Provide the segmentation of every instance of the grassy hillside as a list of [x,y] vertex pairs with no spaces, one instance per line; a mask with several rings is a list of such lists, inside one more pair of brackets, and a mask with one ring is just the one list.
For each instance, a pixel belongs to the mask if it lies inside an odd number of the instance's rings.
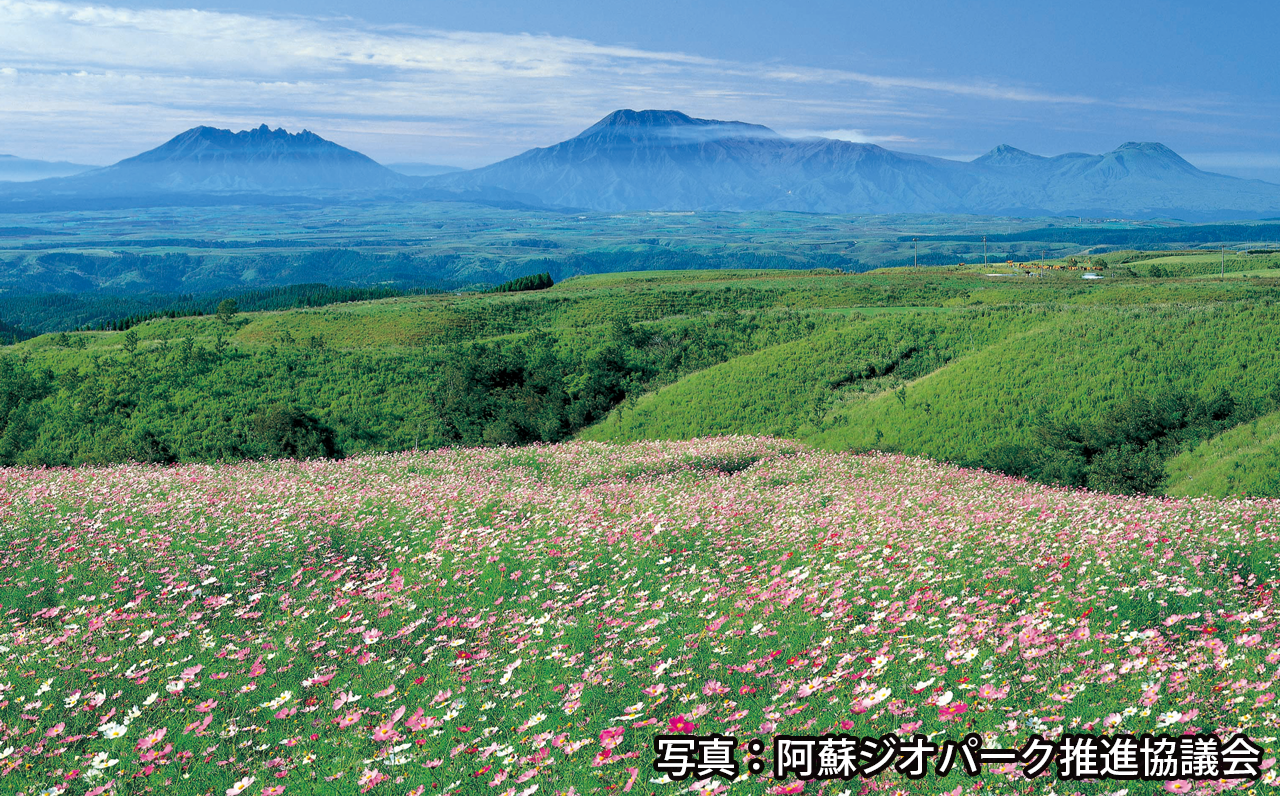
[[987,452],[1000,445],[1030,443],[1033,430],[1047,422],[1086,422],[1134,394],[1151,395],[1174,392],[1210,395],[1226,389],[1244,403],[1266,406],[1280,378],[1280,352],[1270,346],[1270,329],[1280,322],[1280,305],[1269,306],[1112,308],[1096,307],[1043,311],[1043,320],[991,344],[908,386],[900,393],[837,408],[824,431],[813,439],[818,445],[839,449],[872,447],[878,445],[972,463],[981,462]]
[[1219,497],[1242,495],[1280,496],[1280,413],[1274,412],[1249,422],[1243,423],[1168,461],[1168,493],[1177,496],[1213,495]]
[[[1166,462],[1200,451],[1194,471],[1212,469],[1227,450],[1254,445],[1211,438],[1277,410],[1280,356],[1272,331],[1280,326],[1280,278],[1202,278],[1203,253],[1126,252],[1100,267],[1105,279],[1087,280],[1065,259],[1042,269],[1017,266],[893,269],[853,275],[829,270],[739,270],[583,275],[535,292],[434,294],[235,315],[152,319],[126,331],[46,335],[5,348],[0,365],[0,463],[67,464],[128,460],[183,461],[282,455],[331,455],[455,444],[554,442],[575,434],[598,440],[677,438],[744,432],[785,436],[834,450],[893,450],[1000,470],[1044,481],[1127,493],[1165,490]],[[1218,485],[1219,478],[1177,476],[1169,488],[1274,493],[1269,480],[1236,474],[1237,489]],[[1152,262],[1167,268],[1159,277],[1141,273]]]
[[823,427],[832,408],[847,401],[864,402],[943,367],[952,360],[978,350],[1005,335],[1011,327],[1024,325],[1039,315],[1018,310],[953,309],[940,314],[908,309],[900,313],[854,313],[840,327],[796,341],[784,343],[699,371],[658,392],[650,394],[581,435],[589,439],[630,440],[656,436],[681,440],[713,433],[748,433],[807,438]]

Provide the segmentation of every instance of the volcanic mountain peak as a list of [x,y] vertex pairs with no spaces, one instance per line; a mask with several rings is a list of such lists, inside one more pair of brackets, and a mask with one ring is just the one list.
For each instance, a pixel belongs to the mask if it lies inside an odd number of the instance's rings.
[[1046,160],[1046,158],[1030,153],[1007,144],[1001,144],[972,162],[992,166],[1018,166]]
[[272,130],[264,124],[256,128],[239,132],[206,126],[199,126],[181,133],[160,146],[124,161],[120,164],[168,161],[200,161],[212,158],[304,160],[329,159],[375,163],[364,155],[327,140],[307,130],[291,134],[283,128]]
[[621,109],[611,113],[575,137],[581,139],[620,134],[636,137],[655,137],[696,140],[709,140],[719,138],[780,138],[779,134],[765,126],[735,121],[726,121],[695,118],[676,110],[641,110]]

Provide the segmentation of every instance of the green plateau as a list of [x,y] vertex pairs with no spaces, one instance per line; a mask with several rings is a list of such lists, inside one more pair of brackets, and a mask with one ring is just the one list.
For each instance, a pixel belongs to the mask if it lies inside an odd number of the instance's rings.
[[1016,264],[887,268],[854,274],[831,268],[680,270],[590,274],[561,279],[518,277],[500,291],[428,291],[364,300],[354,293],[322,305],[285,307],[247,312],[230,300],[197,315],[157,314],[118,330],[45,333],[6,347],[0,357],[0,463],[20,465],[66,465],[326,456],[454,445],[526,445],[575,437],[597,440],[679,439],[746,433],[792,438],[822,449],[895,452],[997,470],[1037,481],[1118,493],[1276,496],[1280,433],[1280,254],[1261,249],[1248,252],[1121,251]]

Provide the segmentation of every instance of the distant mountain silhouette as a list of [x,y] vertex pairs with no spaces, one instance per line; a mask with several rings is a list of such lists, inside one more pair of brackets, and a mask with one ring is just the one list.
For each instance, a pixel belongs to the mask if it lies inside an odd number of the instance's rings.
[[896,152],[875,145],[820,138],[791,139],[761,125],[694,118],[672,110],[617,110],[570,140],[527,152],[480,169],[423,175],[443,167],[400,163],[403,174],[307,131],[293,134],[264,126],[238,133],[209,127],[195,127],[156,148],[113,165],[71,176],[25,183],[0,183],[0,211],[13,212],[84,208],[123,208],[156,204],[191,205],[373,199],[468,201],[502,206],[619,211],[674,210],[737,211],[763,210],[826,213],[953,213],[1020,216],[1074,215],[1133,218],[1174,217],[1189,220],[1241,219],[1280,216],[1280,185],[1202,172],[1160,143],[1127,143],[1101,156],[1076,153],[1044,158],[1003,144],[970,163]]
[[544,204],[607,211],[666,210],[784,210],[827,213],[964,213],[1031,216],[1062,215],[1172,216],[1201,219],[1242,218],[1276,214],[1280,207],[1280,186],[1200,171],[1162,144],[1131,142],[1103,155],[1070,154],[1046,158],[1003,145],[969,163],[889,151],[879,146],[828,139],[792,139],[759,125],[692,118],[677,111],[619,110],[568,141],[527,152],[478,170],[429,178],[428,184],[439,189],[472,191],[503,190]]
[[39,160],[26,159],[7,154],[0,156],[0,182],[15,181],[31,181],[73,175],[97,168],[96,166],[72,163],[63,161],[51,162]]
[[401,192],[419,187],[422,180],[395,173],[362,154],[343,147],[310,132],[292,133],[263,125],[255,129],[239,132],[202,126],[188,130],[156,148],[106,167],[65,178],[30,183],[21,188],[9,187],[5,193],[37,194],[46,197],[145,197],[159,194],[200,195],[289,195],[320,196],[342,194]]

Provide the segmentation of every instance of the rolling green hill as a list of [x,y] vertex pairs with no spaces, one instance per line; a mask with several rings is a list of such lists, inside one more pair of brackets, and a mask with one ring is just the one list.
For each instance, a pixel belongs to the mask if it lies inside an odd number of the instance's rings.
[[1168,493],[1175,496],[1210,495],[1220,497],[1239,495],[1280,496],[1280,413],[1273,412],[1249,422],[1243,423],[1200,445],[1171,459],[1168,463]]
[[900,269],[849,275],[828,269],[642,272],[577,276],[543,290],[511,293],[440,293],[234,315],[150,319],[122,332],[51,333],[4,348],[0,363],[0,463],[55,465],[128,460],[173,461],[346,454],[454,444],[519,444],[566,439],[627,440],[749,433],[791,437],[825,449],[899,451],[1026,476],[1035,480],[1120,492],[1277,494],[1280,486],[1271,478],[1279,381],[1280,279],[1264,278],[1204,278],[1208,255],[1128,252],[1107,263],[1104,280],[1083,280],[1061,260],[1040,271],[1006,266]]

